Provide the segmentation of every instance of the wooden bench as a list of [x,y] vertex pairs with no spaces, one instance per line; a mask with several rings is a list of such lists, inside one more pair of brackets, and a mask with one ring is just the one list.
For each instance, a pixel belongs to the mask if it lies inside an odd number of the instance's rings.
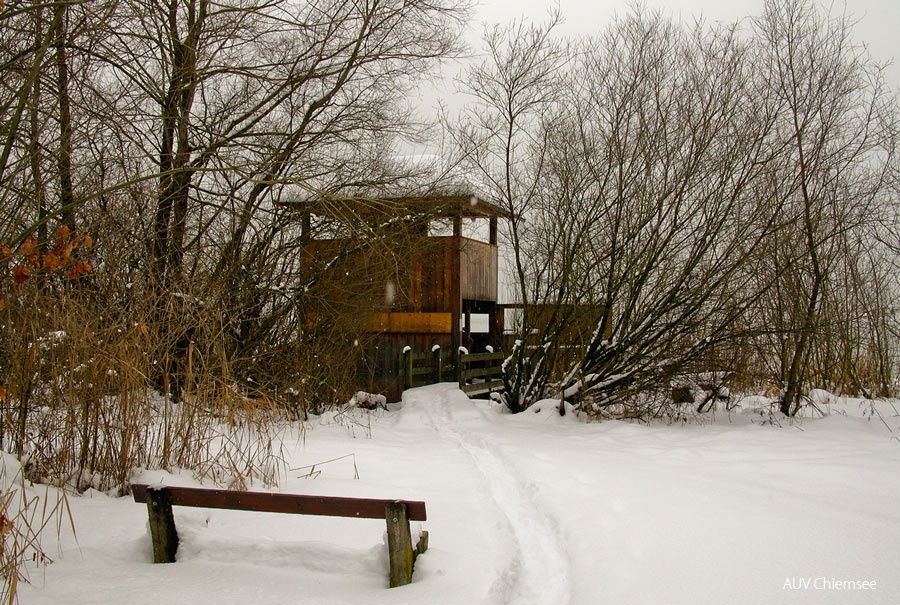
[[411,583],[413,566],[416,557],[428,548],[428,533],[423,531],[417,545],[413,549],[409,521],[426,521],[425,503],[420,501],[390,500],[284,494],[165,486],[131,485],[134,501],[147,504],[153,549],[154,563],[174,563],[178,544],[178,537],[171,506],[182,506],[266,512],[378,519],[386,519],[390,563],[389,578],[390,588]]

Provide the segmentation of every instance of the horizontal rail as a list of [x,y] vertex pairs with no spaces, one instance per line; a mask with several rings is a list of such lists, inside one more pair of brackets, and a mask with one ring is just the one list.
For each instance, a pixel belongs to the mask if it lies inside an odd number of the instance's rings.
[[[164,486],[159,488],[165,490],[171,505],[210,508],[327,516],[384,519],[387,504],[400,502],[406,505],[409,519],[416,521],[426,521],[425,503],[421,501],[393,500],[303,495],[256,492]],[[147,491],[155,487],[146,485],[131,485],[134,501],[146,503],[148,498]]]
[[425,352],[425,353],[408,352],[401,354],[401,358],[402,357],[409,355],[413,361],[421,361],[426,360],[430,361],[434,358],[434,353]]
[[469,384],[463,384],[460,388],[465,394],[480,394],[502,389],[504,385],[503,380],[495,380],[486,382]]
[[497,366],[491,367],[471,368],[462,372],[462,379],[479,378],[487,376],[495,376],[500,374],[500,370]]
[[504,360],[507,356],[502,352],[492,352],[490,353],[486,353],[466,354],[464,357],[466,363],[480,362],[485,361],[495,361]]

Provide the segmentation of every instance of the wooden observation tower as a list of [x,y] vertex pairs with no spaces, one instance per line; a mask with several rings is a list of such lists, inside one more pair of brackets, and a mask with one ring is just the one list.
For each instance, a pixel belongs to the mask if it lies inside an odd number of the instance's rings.
[[[301,202],[291,205],[302,213],[306,254],[313,260],[337,259],[335,251],[356,234],[323,236],[311,233],[315,218],[352,214],[370,228],[377,229],[386,243],[366,253],[346,253],[347,274],[390,275],[385,281],[385,296],[370,296],[360,327],[362,353],[358,372],[360,388],[394,398],[400,394],[399,359],[406,348],[418,352],[434,351],[438,346],[447,362],[455,358],[460,346],[473,353],[483,351],[490,346],[500,351],[503,327],[503,311],[498,305],[498,219],[510,217],[501,207],[473,193],[458,193],[413,197]],[[389,245],[395,235],[397,243],[396,250]]]

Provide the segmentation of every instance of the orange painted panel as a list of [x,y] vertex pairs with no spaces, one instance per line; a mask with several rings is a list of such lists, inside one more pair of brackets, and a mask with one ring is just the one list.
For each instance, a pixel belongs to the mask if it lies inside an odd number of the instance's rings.
[[447,313],[385,312],[381,313],[374,313],[371,317],[367,331],[381,333],[430,334],[446,334],[451,332],[452,313]]

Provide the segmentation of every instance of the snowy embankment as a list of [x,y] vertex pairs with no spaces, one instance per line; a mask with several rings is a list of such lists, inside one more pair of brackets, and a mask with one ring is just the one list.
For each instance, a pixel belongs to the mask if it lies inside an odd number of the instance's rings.
[[[313,420],[304,435],[284,444],[289,468],[280,486],[283,492],[426,500],[431,548],[418,560],[412,585],[388,590],[383,521],[175,508],[182,543],[177,564],[152,565],[145,506],[95,492],[69,498],[79,539],[63,531],[59,549],[46,549],[56,562],[29,575],[33,585],[19,589],[22,603],[242,603],[588,604],[611,603],[895,603],[900,591],[900,419],[890,403],[879,404],[883,419],[867,417],[868,404],[843,399],[826,406],[831,416],[773,425],[751,412],[719,413],[712,422],[674,426],[581,422],[573,416],[559,417],[552,401],[515,417],[486,402],[471,401],[448,384],[407,391],[402,406],[370,413],[359,410]],[[193,485],[189,476],[146,471],[134,480]]]

